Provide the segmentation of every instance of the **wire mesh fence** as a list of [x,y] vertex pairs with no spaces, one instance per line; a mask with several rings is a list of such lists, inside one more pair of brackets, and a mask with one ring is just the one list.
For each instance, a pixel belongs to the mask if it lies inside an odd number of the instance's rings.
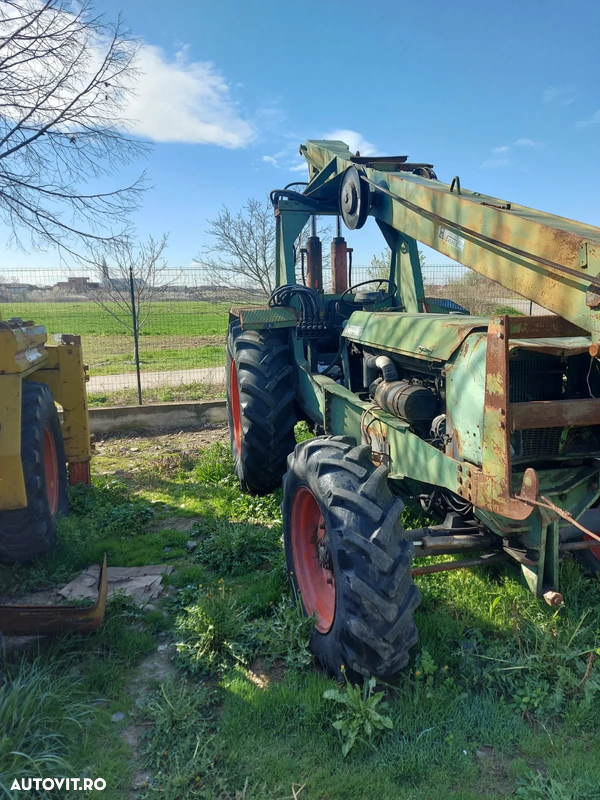
[[[82,274],[65,276],[61,271],[22,270],[8,277],[0,276],[0,315],[3,320],[15,317],[45,325],[49,334],[68,333],[81,335],[84,358],[89,371],[88,394],[90,406],[135,404],[139,402],[137,374],[139,369],[142,402],[146,403],[217,398],[224,395],[225,371],[225,343],[229,308],[237,304],[260,305],[266,299],[253,291],[228,289],[210,285],[201,270],[163,270],[155,285],[147,289],[139,325],[139,352],[136,360],[131,316],[130,289],[127,280]],[[509,313],[536,314],[549,312],[458,265],[424,265],[425,296],[450,298],[473,314]],[[354,283],[378,276],[369,266],[354,265],[351,276]],[[139,291],[134,278],[133,297]]]

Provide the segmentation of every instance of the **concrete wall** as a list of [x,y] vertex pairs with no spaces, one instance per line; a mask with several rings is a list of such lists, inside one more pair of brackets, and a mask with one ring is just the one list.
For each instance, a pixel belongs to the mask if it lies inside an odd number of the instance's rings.
[[222,423],[227,422],[226,400],[186,402],[163,404],[152,404],[141,406],[129,406],[94,408],[89,410],[91,434],[100,434],[132,430],[166,430],[200,426],[209,423]]

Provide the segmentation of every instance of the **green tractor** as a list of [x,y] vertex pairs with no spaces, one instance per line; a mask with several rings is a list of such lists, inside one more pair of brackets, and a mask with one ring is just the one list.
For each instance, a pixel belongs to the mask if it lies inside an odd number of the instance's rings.
[[[360,157],[340,141],[309,141],[300,148],[308,163],[309,181],[301,193],[288,188],[271,194],[276,220],[277,286],[265,307],[231,308],[227,347],[227,391],[232,453],[242,489],[258,494],[271,492],[283,482],[283,525],[287,571],[305,612],[316,620],[310,647],[330,674],[390,676],[406,665],[417,635],[413,614],[420,597],[412,576],[500,561],[516,562],[532,592],[552,605],[560,605],[559,564],[570,550],[592,571],[600,570],[600,515],[594,509],[600,494],[600,229],[461,188],[458,177],[449,185],[438,181],[431,164],[409,163],[406,157]],[[417,247],[418,240],[552,312],[532,317],[476,317],[449,300],[426,297]],[[352,285],[348,272],[348,249],[339,229],[340,217],[349,229],[361,229],[369,215],[375,219],[391,252],[389,277]],[[296,241],[309,220],[318,215],[338,216],[338,234],[332,241],[330,293],[323,290],[322,247],[314,229],[305,246],[301,282],[297,281]],[[440,523],[413,530],[402,530],[403,501],[411,498]],[[455,553],[465,557],[413,568],[413,558]],[[293,426],[306,420],[316,437],[296,445]]]

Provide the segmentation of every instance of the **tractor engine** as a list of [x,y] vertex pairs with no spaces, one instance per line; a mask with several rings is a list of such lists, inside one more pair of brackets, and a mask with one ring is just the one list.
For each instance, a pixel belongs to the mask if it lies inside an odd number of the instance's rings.
[[[482,320],[468,316],[412,315],[362,311],[352,315],[343,333],[348,343],[346,374],[347,386],[364,400],[407,423],[413,433],[460,462],[480,466],[483,461],[483,421],[486,385],[487,334]],[[600,371],[587,352],[588,341],[583,337],[559,337],[550,339],[510,340],[509,392],[511,404],[600,397]],[[600,424],[581,427],[540,427],[511,431],[510,450],[513,479],[518,483],[526,467],[534,466],[539,470],[581,466],[600,456]],[[418,495],[423,508],[441,515],[453,510],[468,518],[474,509],[465,499],[445,489],[420,485]],[[406,341],[414,343],[409,352],[406,348]],[[393,345],[402,342],[402,348]]]

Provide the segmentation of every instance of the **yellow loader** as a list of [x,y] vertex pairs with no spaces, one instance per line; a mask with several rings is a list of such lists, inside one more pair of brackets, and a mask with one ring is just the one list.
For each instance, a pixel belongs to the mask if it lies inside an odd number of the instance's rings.
[[[58,517],[68,513],[67,484],[90,483],[91,446],[86,391],[86,368],[82,362],[81,337],[67,334],[55,335],[53,342],[49,342],[45,327],[17,318],[0,321],[0,563],[12,564],[29,562],[49,552],[55,544]],[[43,633],[72,628],[81,630],[95,627],[103,617],[106,595],[106,567],[100,573],[98,599],[94,606],[82,609],[64,606],[0,606],[0,632],[7,634]],[[62,407],[62,425],[56,404]]]

